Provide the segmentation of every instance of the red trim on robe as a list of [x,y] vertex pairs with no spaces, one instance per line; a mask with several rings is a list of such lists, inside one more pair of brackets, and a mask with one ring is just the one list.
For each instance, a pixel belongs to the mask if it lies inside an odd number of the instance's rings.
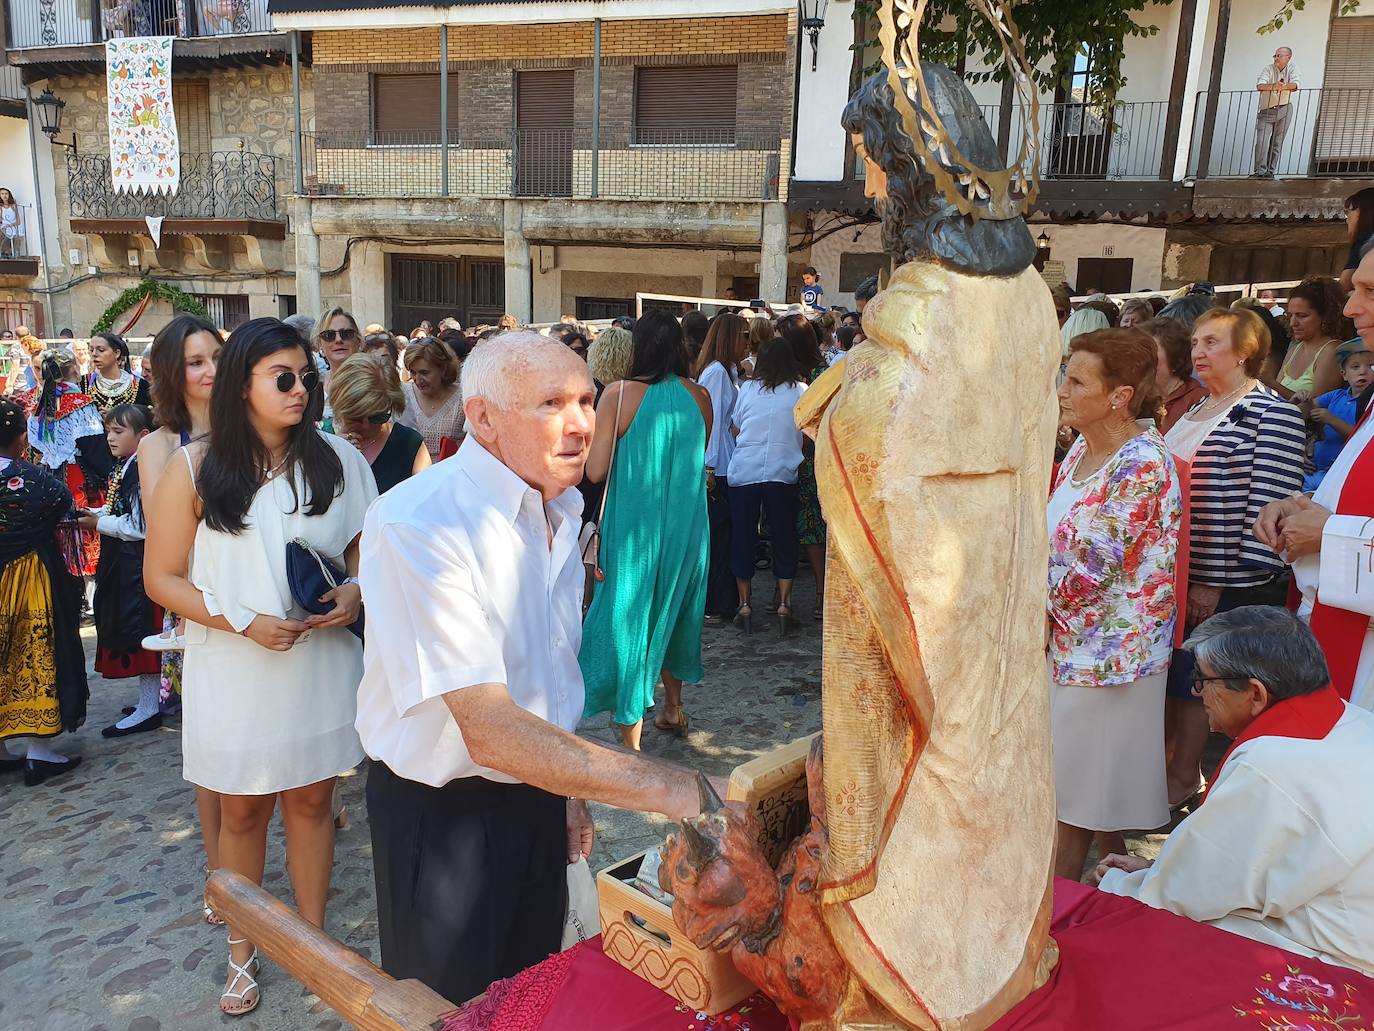
[[1257,716],[1232,743],[1223,757],[1212,780],[1214,785],[1232,753],[1243,743],[1267,736],[1309,740],[1323,740],[1331,731],[1344,713],[1346,704],[1334,686],[1329,685],[1317,691],[1276,702]]

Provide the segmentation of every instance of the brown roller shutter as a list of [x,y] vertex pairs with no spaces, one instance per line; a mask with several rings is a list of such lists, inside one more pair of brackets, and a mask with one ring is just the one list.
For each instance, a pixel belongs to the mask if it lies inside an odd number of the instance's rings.
[[[1338,17],[1331,22],[1321,99],[1318,112],[1313,157],[1316,172],[1320,174],[1364,174],[1374,170],[1374,110],[1369,102],[1374,95],[1374,17]],[[1295,109],[1294,114],[1311,109],[1304,106]],[[1293,103],[1302,104],[1300,92]]]
[[573,117],[574,75],[573,69],[518,72],[516,78],[516,122],[519,129],[571,129]]
[[572,168],[574,73],[572,69],[518,72],[516,76],[516,193],[522,196],[571,196]]
[[636,69],[635,100],[635,143],[646,144],[700,143],[704,142],[733,143],[736,124],[737,98],[737,66],[681,66],[641,67]]
[[209,153],[211,149],[209,100],[209,81],[197,80],[174,82],[171,87],[173,111],[176,122],[180,149],[183,154]]
[[[372,76],[373,109],[372,114],[373,131],[378,134],[408,134],[408,138],[391,140],[395,143],[414,142],[438,142],[440,126],[440,104],[439,99],[440,77],[437,72],[418,74],[381,74]],[[448,121],[450,131],[458,129],[460,124],[458,92],[459,76],[451,73],[448,82]],[[419,134],[432,134],[432,140]]]

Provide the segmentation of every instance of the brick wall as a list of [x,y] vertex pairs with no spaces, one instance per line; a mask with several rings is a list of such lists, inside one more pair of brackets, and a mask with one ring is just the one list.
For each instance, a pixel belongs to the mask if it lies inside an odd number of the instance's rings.
[[[793,16],[763,15],[731,18],[610,21],[602,23],[601,120],[603,148],[626,147],[632,126],[636,65],[737,63],[738,67],[737,125],[742,143],[790,132],[793,77],[790,53],[795,31]],[[509,132],[514,123],[513,72],[543,68],[574,68],[574,129],[582,136],[590,132],[592,109],[592,27],[589,22],[550,25],[449,27],[450,75],[458,78],[461,134],[469,139],[489,139]],[[353,31],[315,32],[313,46],[318,118],[316,128],[321,131],[365,132],[370,124],[370,74],[438,72],[438,27],[371,33]]]
[[[603,22],[602,58],[662,54],[728,54],[781,52],[787,48],[788,15],[762,15],[742,17],[694,19],[649,19]],[[496,61],[507,63],[514,58],[590,58],[593,51],[593,25],[589,22],[492,26],[457,25],[449,28],[449,62]],[[332,65],[380,64],[412,62],[437,62],[439,55],[439,28],[427,27],[380,32],[353,30],[313,33],[313,62],[316,68]]]

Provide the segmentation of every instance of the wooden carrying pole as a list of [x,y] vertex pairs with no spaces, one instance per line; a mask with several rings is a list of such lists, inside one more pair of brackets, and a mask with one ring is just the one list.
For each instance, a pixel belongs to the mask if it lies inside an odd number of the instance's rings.
[[417,980],[395,981],[380,969],[305,920],[286,905],[240,875],[220,869],[208,881],[207,897],[210,907],[232,927],[236,935],[252,940],[258,949],[360,1031],[429,1031],[456,1006]]

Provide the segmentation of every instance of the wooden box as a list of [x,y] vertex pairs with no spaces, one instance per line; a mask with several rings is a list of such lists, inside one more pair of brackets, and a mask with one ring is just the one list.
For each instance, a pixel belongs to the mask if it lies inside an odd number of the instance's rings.
[[[694,1010],[713,1016],[745,1000],[757,988],[737,971],[729,955],[696,948],[677,928],[669,908],[632,885],[647,852],[642,852],[598,873],[597,882],[603,949],[605,955]],[[775,866],[783,849],[805,830],[809,818],[804,764],[813,738],[809,737],[791,743],[736,768],[731,775],[727,797],[752,807],[761,827],[761,845]]]

